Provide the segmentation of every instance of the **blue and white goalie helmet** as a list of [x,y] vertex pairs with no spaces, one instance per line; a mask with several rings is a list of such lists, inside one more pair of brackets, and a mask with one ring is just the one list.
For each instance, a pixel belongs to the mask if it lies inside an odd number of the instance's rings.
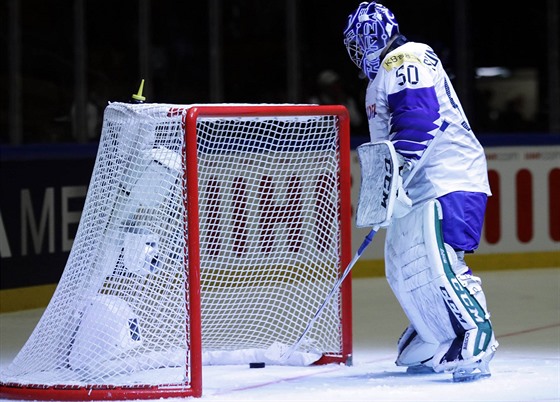
[[395,17],[391,11],[382,5],[375,2],[362,2],[359,6],[348,18],[348,24],[344,31],[344,43],[352,60],[366,75],[369,79],[373,80],[378,72],[380,64],[380,56],[383,50],[394,35],[399,33],[399,27]]

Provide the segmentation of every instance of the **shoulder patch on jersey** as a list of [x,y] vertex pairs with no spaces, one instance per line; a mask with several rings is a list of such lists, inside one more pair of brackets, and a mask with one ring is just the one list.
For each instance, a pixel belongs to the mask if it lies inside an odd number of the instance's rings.
[[383,63],[383,67],[388,72],[395,68],[400,66],[405,62],[421,63],[421,61],[415,54],[404,52],[400,52],[402,53],[397,53],[393,55],[388,56]]

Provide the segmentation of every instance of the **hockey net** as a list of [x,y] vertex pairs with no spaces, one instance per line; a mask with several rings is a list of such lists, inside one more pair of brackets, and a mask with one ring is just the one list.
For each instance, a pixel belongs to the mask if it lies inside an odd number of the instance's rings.
[[[239,364],[267,360],[266,350],[274,343],[294,345],[350,258],[349,142],[347,113],[342,106],[261,105],[186,106],[112,103],[107,107],[98,153],[78,231],[65,269],[52,299],[37,326],[16,358],[0,375],[0,396],[21,399],[142,399],[179,396],[201,396],[201,364]],[[308,334],[298,350],[285,364],[349,362],[351,354],[351,313],[350,284],[347,280]]]

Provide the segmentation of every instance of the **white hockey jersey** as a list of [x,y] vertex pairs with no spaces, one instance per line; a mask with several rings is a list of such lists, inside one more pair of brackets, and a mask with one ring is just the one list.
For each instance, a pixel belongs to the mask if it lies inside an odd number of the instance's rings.
[[429,46],[419,43],[409,42],[388,53],[382,62],[377,76],[368,85],[366,96],[366,111],[368,118],[371,141],[389,140],[393,142],[396,151],[412,164],[412,169],[404,173],[403,178],[405,184],[409,174],[417,169],[406,189],[414,204],[429,199],[439,197],[454,191],[482,192],[490,195],[485,154],[482,147],[472,131],[455,92],[440,60]]

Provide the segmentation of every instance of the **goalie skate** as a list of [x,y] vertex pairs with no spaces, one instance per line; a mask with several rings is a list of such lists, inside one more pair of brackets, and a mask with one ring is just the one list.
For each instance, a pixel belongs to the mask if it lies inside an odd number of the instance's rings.
[[494,355],[495,352],[491,352],[485,356],[480,360],[471,365],[459,367],[453,372],[453,382],[469,382],[491,377],[491,373],[489,368],[489,364]]

